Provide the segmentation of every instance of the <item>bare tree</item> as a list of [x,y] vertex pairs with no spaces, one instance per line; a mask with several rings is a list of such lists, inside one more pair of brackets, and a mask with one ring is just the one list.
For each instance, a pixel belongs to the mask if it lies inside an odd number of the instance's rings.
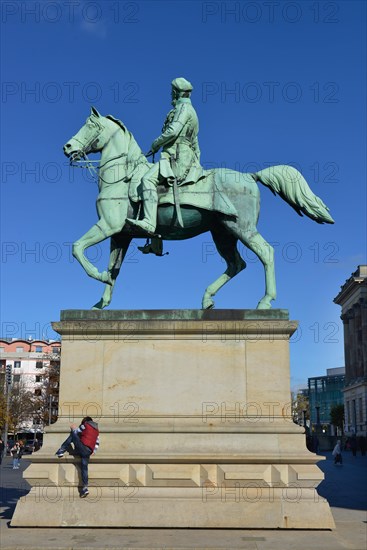
[[298,424],[303,426],[305,420],[310,420],[310,410],[309,397],[301,393],[292,393],[292,408],[293,418],[294,422]]
[[0,433],[2,434],[5,428],[6,420],[6,396],[5,392],[0,392],[0,428],[1,432]]
[[38,390],[38,394],[36,397],[36,406],[38,418],[43,425],[48,425],[54,423],[57,419],[59,389],[60,365],[56,360],[55,362],[51,361],[43,377],[43,384]]
[[[28,390],[23,381],[13,383],[11,387],[10,394],[8,421],[9,431],[15,434],[19,429],[22,424],[33,418],[37,409],[36,397],[32,391]],[[5,423],[6,407],[6,402],[4,398],[1,401],[1,424]]]

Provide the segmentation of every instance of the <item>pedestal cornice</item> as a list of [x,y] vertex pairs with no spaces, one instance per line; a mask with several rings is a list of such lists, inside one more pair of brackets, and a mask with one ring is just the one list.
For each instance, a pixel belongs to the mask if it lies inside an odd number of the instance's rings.
[[157,336],[168,339],[185,338],[218,340],[238,340],[287,339],[296,331],[298,322],[289,320],[288,310],[231,310],[110,310],[106,311],[84,310],[65,310],[61,312],[61,321],[52,323],[53,328],[66,339],[97,339],[102,336],[107,339],[123,338],[131,342],[138,337],[153,338]]

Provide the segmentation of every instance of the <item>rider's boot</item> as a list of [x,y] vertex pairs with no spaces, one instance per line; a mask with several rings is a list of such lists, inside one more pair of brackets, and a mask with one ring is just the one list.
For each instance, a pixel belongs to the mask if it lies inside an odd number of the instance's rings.
[[149,196],[145,199],[143,204],[144,216],[142,220],[138,220],[127,218],[126,221],[130,224],[140,228],[148,234],[153,235],[155,234],[157,214],[158,201],[158,197],[157,192],[155,187],[154,192],[150,191]]

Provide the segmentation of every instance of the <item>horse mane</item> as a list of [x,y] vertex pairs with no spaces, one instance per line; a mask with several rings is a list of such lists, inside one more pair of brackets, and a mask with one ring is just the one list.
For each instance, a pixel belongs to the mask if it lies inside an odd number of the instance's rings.
[[116,118],[112,115],[106,115],[105,119],[106,118],[111,120],[120,126],[122,130],[127,132],[129,133],[126,127],[121,120]]
[[141,149],[137,143],[133,135],[127,128],[120,119],[115,118],[113,115],[108,115],[104,118],[111,120],[120,126],[121,129],[128,134],[129,138],[128,151],[132,154],[132,158],[135,159],[142,155],[145,159],[146,158]]

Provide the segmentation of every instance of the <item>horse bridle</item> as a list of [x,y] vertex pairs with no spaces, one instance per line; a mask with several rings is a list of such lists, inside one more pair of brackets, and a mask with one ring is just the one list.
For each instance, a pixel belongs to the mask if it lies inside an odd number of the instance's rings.
[[70,155],[70,166],[80,168],[87,168],[94,181],[98,184],[98,176],[97,169],[99,169],[99,166],[95,167],[93,163],[99,164],[99,160],[94,160],[90,159],[87,155],[87,150],[91,145],[98,137],[104,129],[104,127],[99,121],[95,120],[92,121],[90,116],[88,120],[90,120],[96,126],[96,130],[87,142],[83,144],[78,138],[75,137],[71,138],[81,145],[81,148],[76,151]]
[[78,162],[77,156],[78,157],[86,158],[86,152],[87,150],[100,134],[104,130],[104,126],[100,122],[96,120],[91,120],[90,116],[89,119],[92,123],[92,124],[96,126],[96,130],[86,143],[83,144],[78,138],[75,137],[71,138],[81,145],[81,148],[73,153],[70,157],[71,166],[73,162]]
[[[83,144],[78,138],[74,137],[72,139],[79,143],[82,147],[70,155],[70,166],[80,168],[87,168],[92,178],[98,186],[98,182],[99,176],[97,170],[100,170],[106,163],[117,159],[125,156],[127,157],[129,153],[123,153],[112,158],[107,161],[101,166],[99,160],[93,160],[89,158],[86,152],[91,145],[98,137],[104,129],[104,126],[97,120],[93,120],[92,123],[97,126],[97,130],[87,142],[88,143]],[[118,126],[116,132],[122,129]],[[147,155],[143,155],[147,157],[150,156],[150,151]],[[98,164],[98,166],[94,166],[93,163]],[[154,153],[153,155],[153,163],[154,161]],[[91,120],[91,117],[88,118]]]
[[[96,182],[97,186],[99,185],[99,176],[97,170],[100,170],[106,163],[116,159],[127,155],[127,153],[123,153],[107,161],[101,167],[100,160],[93,160],[89,158],[86,152],[90,146],[98,137],[104,129],[104,127],[98,120],[92,120],[93,124],[97,126],[97,130],[84,145],[78,138],[73,137],[73,139],[79,143],[82,147],[70,156],[70,166],[80,168],[87,168],[93,180]],[[98,164],[98,166],[94,166],[93,163]],[[117,127],[116,132],[121,128]]]

